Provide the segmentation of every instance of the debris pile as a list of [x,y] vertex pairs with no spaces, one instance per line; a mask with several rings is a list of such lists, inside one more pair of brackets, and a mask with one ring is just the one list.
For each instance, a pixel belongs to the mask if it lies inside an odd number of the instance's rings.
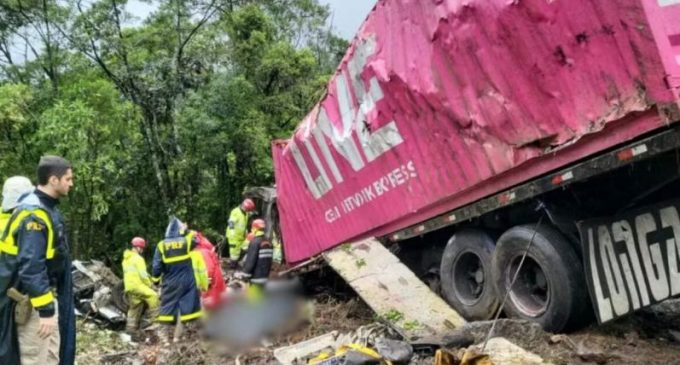
[[116,304],[116,288],[120,280],[99,262],[75,264],[76,296],[82,315],[78,323],[78,364],[135,365],[173,364],[194,365],[229,364],[306,364],[323,365],[339,363],[350,364],[357,363],[426,365],[504,365],[527,364],[535,365],[562,364],[589,365],[655,363],[675,363],[680,356],[677,334],[680,322],[680,301],[669,301],[603,326],[592,326],[568,335],[546,333],[535,323],[519,320],[499,319],[492,335],[484,347],[493,321],[473,322],[449,331],[444,336],[406,340],[394,324],[398,312],[377,314],[341,279],[331,272],[304,278],[305,293],[309,299],[305,308],[305,321],[284,333],[264,340],[255,347],[237,354],[224,352],[197,332],[191,332],[175,346],[162,347],[153,329],[146,329],[142,338],[133,338],[115,329],[115,321],[108,320],[105,308],[112,308],[124,313]]
[[103,262],[95,260],[87,261],[79,261],[77,260],[73,262],[73,277],[75,302],[77,315],[89,318],[100,324],[105,324],[115,328],[119,328],[125,324],[127,307],[127,303],[125,298],[122,280],[115,275]]

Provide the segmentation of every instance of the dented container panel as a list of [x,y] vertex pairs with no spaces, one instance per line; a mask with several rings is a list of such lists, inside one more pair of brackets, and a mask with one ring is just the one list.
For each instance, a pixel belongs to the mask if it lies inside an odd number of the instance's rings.
[[671,115],[677,101],[667,82],[674,69],[667,61],[672,48],[656,44],[669,28],[660,26],[667,13],[680,15],[680,8],[671,0],[392,0],[379,2],[364,23],[329,85],[325,96],[304,119],[290,140],[274,142],[273,149],[278,200],[287,261],[297,262],[339,244],[367,236],[385,234],[471,202],[657,128],[668,122],[659,114]]

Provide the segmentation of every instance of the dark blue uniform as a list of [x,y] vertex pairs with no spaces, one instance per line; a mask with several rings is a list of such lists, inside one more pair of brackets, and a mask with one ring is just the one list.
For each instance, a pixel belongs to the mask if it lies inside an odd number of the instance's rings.
[[58,201],[37,189],[35,192],[22,199],[19,206],[15,210],[5,230],[1,233],[0,256],[0,364],[18,364],[18,348],[16,330],[13,314],[13,302],[5,295],[9,288],[14,287],[21,292],[27,294],[41,317],[49,317],[54,315],[55,309],[53,302],[52,288],[56,288],[59,305],[60,365],[72,365],[75,359],[75,321],[70,252],[63,218],[57,208]]
[[180,221],[173,217],[166,231],[165,239],[158,243],[154,256],[152,270],[152,280],[156,282],[161,281],[161,301],[160,314],[158,318],[159,322],[174,323],[178,318],[183,322],[199,318],[202,314],[199,290],[195,278],[190,253],[196,243],[193,234],[184,235],[180,230]]

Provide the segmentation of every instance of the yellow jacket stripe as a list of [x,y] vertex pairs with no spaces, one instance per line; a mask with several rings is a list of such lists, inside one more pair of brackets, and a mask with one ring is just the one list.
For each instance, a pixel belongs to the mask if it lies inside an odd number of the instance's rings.
[[44,294],[37,297],[33,298],[30,299],[31,304],[34,308],[38,308],[49,304],[53,302],[54,298],[52,292],[48,292]]
[[9,227],[2,232],[2,239],[0,239],[0,252],[4,252],[14,256],[18,255],[18,247],[15,242],[14,233],[18,230],[24,219],[32,215],[38,218],[46,225],[47,231],[47,242],[46,259],[53,259],[55,254],[54,243],[54,232],[51,220],[48,213],[43,209],[38,208],[34,209],[28,209],[19,211],[19,213],[12,217],[9,222]]

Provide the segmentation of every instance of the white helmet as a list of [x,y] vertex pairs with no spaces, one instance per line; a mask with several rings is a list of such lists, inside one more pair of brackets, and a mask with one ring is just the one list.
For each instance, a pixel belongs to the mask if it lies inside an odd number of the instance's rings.
[[34,187],[28,178],[21,176],[14,176],[7,179],[3,185],[2,196],[3,196],[2,203],[2,211],[8,211],[15,208],[18,204],[19,198],[25,194],[33,191]]

